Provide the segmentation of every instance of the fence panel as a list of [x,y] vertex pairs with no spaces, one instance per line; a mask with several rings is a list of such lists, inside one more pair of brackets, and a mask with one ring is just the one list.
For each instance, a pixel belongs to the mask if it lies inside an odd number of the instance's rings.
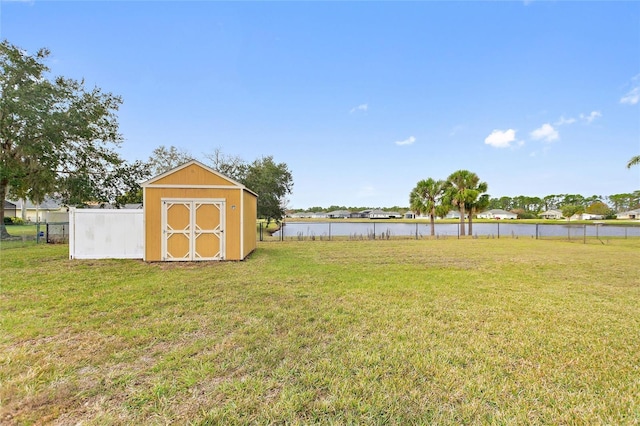
[[137,209],[101,210],[95,209],[71,209],[70,210],[69,237],[69,259],[92,259],[117,258],[142,259],[144,255],[144,239],[143,210]]

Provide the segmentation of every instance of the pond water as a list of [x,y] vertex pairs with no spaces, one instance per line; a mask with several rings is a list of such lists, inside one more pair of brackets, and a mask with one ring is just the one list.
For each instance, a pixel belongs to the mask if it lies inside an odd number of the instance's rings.
[[[421,238],[430,236],[430,222],[407,223],[377,222],[373,220],[369,222],[285,222],[281,231],[276,232],[273,236],[282,237],[282,231],[285,238],[297,237],[302,238],[329,238],[333,236],[349,236],[357,238],[396,236],[410,236]],[[473,236],[514,237],[530,237],[534,238],[555,237],[581,238],[585,236],[590,237],[640,237],[640,227],[632,226],[601,224],[533,224],[511,223],[504,221],[497,221],[493,223],[473,223]],[[435,232],[437,236],[448,236],[459,237],[459,224],[453,223],[435,223]]]

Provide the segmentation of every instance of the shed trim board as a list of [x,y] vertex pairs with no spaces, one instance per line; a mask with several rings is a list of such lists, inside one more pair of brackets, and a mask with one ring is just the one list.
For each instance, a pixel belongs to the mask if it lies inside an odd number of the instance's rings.
[[247,189],[245,188],[240,188],[236,186],[226,185],[190,185],[168,184],[151,184],[146,186],[149,188],[175,188],[198,189]]
[[241,190],[240,193],[240,258],[244,258],[244,191]]
[[[163,198],[161,200],[162,208],[161,213],[162,253],[162,261],[225,260],[225,217],[226,199],[222,198]],[[213,223],[205,224],[205,220],[212,217],[199,217],[197,210],[206,206],[210,206],[217,210],[218,216]],[[198,245],[199,237],[204,240],[208,237],[210,244]],[[169,212],[172,208],[178,212],[174,214]],[[172,239],[176,242],[175,247],[172,243]]]

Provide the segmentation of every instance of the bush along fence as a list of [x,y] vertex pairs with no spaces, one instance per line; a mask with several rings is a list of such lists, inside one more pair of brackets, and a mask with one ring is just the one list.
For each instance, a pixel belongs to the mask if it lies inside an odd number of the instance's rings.
[[[435,224],[435,235],[431,237],[431,225],[427,223],[347,222],[343,223],[327,222],[284,222],[281,227],[269,240],[278,240],[319,241],[336,239],[345,240],[387,240],[392,238],[413,239],[430,239],[461,238],[459,223]],[[585,242],[589,239],[620,238],[640,237],[640,226],[597,223],[591,224],[529,224],[496,222],[492,223],[473,223],[472,233],[464,238],[522,238],[545,239],[580,240]],[[267,233],[261,227],[258,240],[262,241],[266,239]]]

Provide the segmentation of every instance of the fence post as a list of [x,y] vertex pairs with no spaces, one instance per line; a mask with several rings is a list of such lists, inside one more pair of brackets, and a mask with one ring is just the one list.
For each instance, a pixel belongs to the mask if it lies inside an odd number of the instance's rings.
[[587,225],[585,224],[582,226],[584,227],[583,230],[583,244],[586,244],[586,229]]
[[329,242],[331,239],[331,222],[329,222]]
[[375,241],[376,235],[376,224],[374,221],[373,226],[373,238]]
[[499,240],[500,236],[500,222],[498,222],[497,225],[497,237]]
[[263,241],[263,224],[261,221],[259,224],[259,241]]
[[535,232],[536,238],[535,236],[536,240],[539,238],[539,234],[538,229],[539,225],[540,224],[536,223],[536,234]]
[[416,240],[418,240],[418,223],[414,224],[416,225],[416,229],[415,234]]

